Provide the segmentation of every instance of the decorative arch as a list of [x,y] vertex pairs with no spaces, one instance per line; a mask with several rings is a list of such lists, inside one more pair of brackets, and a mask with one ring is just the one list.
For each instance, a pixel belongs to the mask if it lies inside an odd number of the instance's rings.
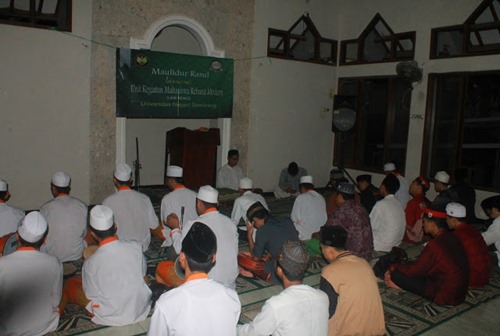
[[[189,17],[182,15],[171,15],[159,19],[152,23],[150,27],[145,32],[142,39],[130,38],[130,49],[150,49],[155,38],[162,30],[168,27],[176,27],[184,29],[190,32],[197,40],[204,56],[220,57],[221,58],[225,56],[225,51],[215,47],[213,40],[207,30],[197,21]],[[218,148],[218,162],[220,167],[225,164],[225,154],[230,148],[230,140],[231,118],[220,118],[210,122],[212,127],[216,127],[220,129],[221,139],[221,144]],[[116,162],[119,163],[125,162],[126,156],[126,118],[117,118],[116,139],[117,143],[116,148]]]

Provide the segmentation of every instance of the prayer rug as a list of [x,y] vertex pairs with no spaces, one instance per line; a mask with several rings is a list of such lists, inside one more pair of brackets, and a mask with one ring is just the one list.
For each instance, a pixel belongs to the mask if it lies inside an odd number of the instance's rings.
[[[380,292],[384,307],[387,334],[400,336],[417,335],[429,330],[442,323],[476,307],[493,298],[500,296],[500,269],[495,265],[490,282],[485,288],[469,290],[465,303],[455,307],[436,305],[418,296],[403,291],[387,288],[384,282],[378,282]],[[240,323],[247,323],[253,320],[267,299],[282,292],[282,286],[274,285],[255,278],[244,278],[239,276],[236,283],[239,296],[242,305]],[[57,331],[47,335],[56,336],[81,335],[108,328],[91,323],[89,314],[84,309],[69,303],[61,317]],[[153,280],[157,263],[163,259],[161,241],[153,236],[150,247],[145,253],[148,264],[148,276]],[[264,195],[273,215],[277,217],[284,217],[289,216],[295,198],[282,199],[278,200],[269,195]],[[321,270],[325,263],[322,259],[317,258],[312,263],[303,282],[318,289],[320,278]],[[166,191],[165,189],[149,191],[140,189],[150,196],[158,214],[161,200]],[[232,208],[232,195],[219,205],[220,212],[230,216]],[[246,242],[240,241],[239,251],[248,251],[248,246]],[[416,246],[409,244],[401,244],[404,249],[411,249]],[[145,335],[145,333],[137,332],[132,335]],[[125,335],[122,331],[115,334]],[[375,254],[376,258],[384,254]],[[147,325],[147,321],[142,323]]]

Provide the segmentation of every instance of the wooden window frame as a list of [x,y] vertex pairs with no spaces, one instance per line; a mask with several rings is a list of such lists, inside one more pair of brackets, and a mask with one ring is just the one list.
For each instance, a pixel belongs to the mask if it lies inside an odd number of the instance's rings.
[[[480,31],[498,30],[500,34],[500,12],[498,13],[494,10],[493,3],[494,0],[484,0],[470,15],[463,24],[443,27],[433,28],[431,31],[430,59],[437,59],[463,57],[468,57],[482,55],[489,55],[500,54],[500,39],[498,43],[485,45],[481,40]],[[462,33],[462,51],[453,55],[439,55],[437,48],[438,34],[447,31],[457,31]],[[490,10],[490,11],[495,21],[477,24],[475,22],[485,10]],[[477,47],[472,45],[470,39],[470,34],[475,33],[477,39],[481,46]]]
[[[337,54],[338,44],[336,40],[326,38],[322,37],[311,19],[308,15],[302,15],[287,31],[273,28],[268,28],[268,33],[267,56],[269,57],[285,59],[320,64],[330,65],[334,66],[337,62]],[[314,37],[314,55],[312,59],[303,59],[294,57],[293,52],[294,48],[298,47],[301,41],[305,41],[307,33],[311,33]],[[321,58],[321,47],[322,43],[326,43],[330,45],[329,57],[326,58],[326,60]],[[301,34],[292,33],[301,22],[305,27]],[[274,49],[271,45],[271,39],[276,36],[280,40]]]
[[[37,0],[30,0],[30,6],[29,10],[23,10],[15,8],[15,0],[11,0],[9,8],[0,8],[0,24],[4,24],[45,29],[54,29],[71,32],[72,28],[72,0],[57,0],[56,9],[54,14],[43,13],[43,7],[46,0],[39,0],[38,7],[36,1]],[[64,18],[64,23],[59,23],[60,17]],[[65,10],[63,10],[61,3],[65,3]]]
[[[414,58],[416,38],[416,32],[414,31],[395,33],[379,13],[377,13],[359,36],[358,38],[341,41],[340,54],[340,65],[372,64],[407,60],[413,60]],[[364,59],[364,50],[365,40],[372,31],[379,36],[380,42],[391,41],[391,48],[389,49],[384,45],[389,55],[383,59],[369,61]],[[412,53],[408,56],[404,57],[397,57],[397,48],[398,44],[402,49],[401,40],[411,40],[413,47],[409,52]],[[357,42],[357,51],[356,60],[347,61],[347,45],[352,44]],[[384,25],[390,34],[387,36],[381,36],[376,29],[377,24],[381,22]]]

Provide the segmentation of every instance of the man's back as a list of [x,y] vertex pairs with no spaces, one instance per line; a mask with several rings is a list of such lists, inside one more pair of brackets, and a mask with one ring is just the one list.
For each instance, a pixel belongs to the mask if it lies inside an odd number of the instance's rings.
[[0,237],[4,235],[12,232],[16,232],[19,223],[23,220],[25,216],[25,212],[22,210],[12,206],[5,203],[0,203]]
[[241,305],[237,293],[233,290],[211,279],[206,278],[198,279],[194,278],[193,280],[189,280],[184,284],[162,295],[156,304],[154,314],[152,318],[148,335],[171,335],[188,336],[195,335],[218,336],[231,336],[236,334],[236,325],[240,316]]
[[299,239],[304,240],[310,239],[312,234],[319,231],[320,227],[324,225],[327,219],[326,212],[326,203],[324,197],[312,189],[299,195],[295,201],[291,213],[291,217],[299,234]]
[[[173,190],[164,196],[161,203],[161,212],[160,214],[162,222],[166,220],[167,216],[173,213],[177,215],[179,221],[184,220],[179,224],[183,225],[192,220],[196,219],[198,216],[196,212],[196,192],[184,187]],[[169,227],[165,227],[163,232],[166,238],[166,242],[162,246],[170,246],[172,243],[169,236],[170,231]],[[184,212],[182,217],[181,210],[184,206]]]
[[28,248],[23,248],[13,253],[0,258],[0,335],[41,335],[56,329],[59,321],[58,305],[61,298],[63,279],[63,270],[62,265],[56,257]]
[[357,204],[355,199],[347,200],[343,205],[342,205],[332,214],[328,218],[326,225],[337,225],[342,227],[347,231],[348,235],[346,247],[356,255],[369,261],[372,259],[373,249],[373,236],[368,213],[363,206]]
[[321,289],[325,286],[331,286],[338,296],[337,306],[333,315],[329,321],[329,330],[331,335],[381,335],[385,334],[384,312],[379,292],[376,278],[369,264],[363,259],[353,255],[347,255],[339,258],[324,268],[322,272],[322,278]]
[[62,262],[77,260],[81,258],[84,247],[84,238],[86,234],[87,220],[88,210],[86,205],[78,199],[68,195],[66,196],[58,196],[44,204],[40,209],[40,213],[45,217],[48,223],[49,229],[48,235],[45,244],[41,247],[41,251],[55,256]]
[[245,222],[246,217],[246,213],[249,207],[254,203],[259,202],[268,210],[269,209],[265,200],[263,196],[259,194],[254,193],[251,191],[246,191],[243,195],[237,198],[234,202],[233,208],[231,216],[231,220],[237,225],[242,217]]
[[398,246],[401,242],[403,238],[405,230],[405,215],[400,202],[395,198],[392,193],[376,203],[370,215],[370,219],[372,228],[374,243],[374,251],[380,251],[389,252],[394,246]]
[[150,229],[156,229],[159,224],[150,199],[145,195],[136,191],[127,188],[119,191],[111,195],[104,200],[102,204],[108,207],[113,211],[115,222],[117,226],[117,234],[120,239],[129,240],[135,240],[141,243],[143,251],[146,251],[151,240]]
[[150,308],[151,292],[144,280],[147,265],[140,246],[137,242],[129,241],[121,241],[108,237],[91,257],[85,261],[82,271],[83,289],[87,298],[91,301],[86,307],[93,316],[92,321],[98,324],[117,326],[133,323],[144,320],[148,315]]
[[302,336],[307,335],[326,336],[328,331],[328,298],[326,294],[321,291],[304,284],[289,286],[279,294],[268,299],[260,312],[251,323],[238,327],[238,335],[273,335]]
[[235,280],[239,273],[237,260],[238,248],[238,236],[236,227],[230,218],[216,211],[211,211],[201,215],[195,220],[187,223],[182,229],[182,237],[174,241],[174,246],[177,253],[180,253],[182,241],[195,221],[200,222],[207,225],[214,233],[217,239],[216,263],[209,273],[210,278],[215,280],[231,288],[235,288]]
[[492,266],[492,262],[489,253],[488,248],[481,234],[474,228],[468,224],[462,223],[455,228],[454,233],[460,240],[466,252],[470,270],[469,283],[469,287],[475,288],[484,286],[490,281],[490,270]]

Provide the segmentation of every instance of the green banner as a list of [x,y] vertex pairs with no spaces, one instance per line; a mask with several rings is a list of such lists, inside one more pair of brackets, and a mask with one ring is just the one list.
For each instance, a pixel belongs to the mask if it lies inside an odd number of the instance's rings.
[[177,54],[145,50],[117,49],[116,63],[117,109],[117,117],[136,118],[227,118],[232,116],[233,94],[233,71],[234,61],[230,59]]

